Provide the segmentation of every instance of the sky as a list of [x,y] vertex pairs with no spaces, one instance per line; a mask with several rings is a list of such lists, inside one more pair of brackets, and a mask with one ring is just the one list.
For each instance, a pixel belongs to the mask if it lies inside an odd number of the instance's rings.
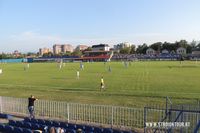
[[37,52],[39,48],[46,47],[51,48],[55,44],[72,44],[74,47],[81,44],[94,45],[101,43],[105,43],[111,46],[123,42],[129,42],[133,44],[138,45],[145,43],[149,44],[160,41],[162,42],[166,41],[173,42],[185,39],[189,42],[193,40],[200,41],[200,0],[0,0],[0,52],[12,52],[17,49],[21,52]]

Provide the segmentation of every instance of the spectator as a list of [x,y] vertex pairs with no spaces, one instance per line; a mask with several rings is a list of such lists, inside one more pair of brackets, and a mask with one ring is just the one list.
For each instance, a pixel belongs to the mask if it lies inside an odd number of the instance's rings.
[[56,129],[56,133],[64,133],[64,129],[63,129],[59,127],[57,128]]
[[77,133],[82,133],[82,129],[77,129]]
[[35,118],[34,111],[34,101],[39,99],[34,98],[34,97],[35,96],[31,95],[32,96],[28,98],[28,109],[30,114],[30,118]]
[[54,126],[53,128],[52,126],[49,131],[49,133],[56,133],[55,130]]

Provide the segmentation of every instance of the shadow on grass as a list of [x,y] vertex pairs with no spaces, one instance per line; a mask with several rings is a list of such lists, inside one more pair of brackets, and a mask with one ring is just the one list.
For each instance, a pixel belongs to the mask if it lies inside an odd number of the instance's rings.
[[51,79],[64,80],[68,79],[66,78],[62,77],[64,78],[60,77],[52,77]]
[[95,89],[83,88],[84,89],[78,88],[72,88],[74,89],[70,88],[68,89],[60,89],[58,90],[65,91],[75,91],[79,92],[78,91],[83,92],[94,91],[92,92],[97,91]]
[[200,67],[195,65],[191,65],[183,66],[185,65],[180,66],[182,65],[179,65],[175,66],[169,66],[167,67],[171,69],[172,68],[198,68]]

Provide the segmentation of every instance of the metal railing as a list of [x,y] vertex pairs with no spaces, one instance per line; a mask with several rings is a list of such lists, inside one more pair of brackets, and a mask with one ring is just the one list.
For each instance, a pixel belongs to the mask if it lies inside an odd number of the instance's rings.
[[[76,122],[88,124],[102,125],[114,127],[125,128],[132,128],[134,127],[143,128],[143,126],[144,120],[143,122],[144,109],[142,108],[133,108],[116,106],[100,105],[87,104],[71,103],[55,101],[39,100],[38,99],[35,103],[35,114],[36,118],[43,118],[56,119],[64,121],[73,122],[77,123]],[[28,110],[27,106],[28,104],[28,99],[21,98],[5,97],[0,96],[0,111],[4,113],[13,114],[17,115],[28,116]]]
[[[144,110],[144,132],[146,133],[151,132],[155,133],[166,132],[172,133],[170,132],[185,133],[193,133],[198,126],[198,125],[200,118],[200,107],[199,105],[193,106],[195,105],[172,105],[169,109],[168,107],[168,111],[166,114],[166,108],[161,107],[157,106],[158,107],[145,107]],[[157,125],[145,125],[148,124],[154,124],[154,123],[158,124],[159,123],[166,123],[171,124],[176,123],[183,124],[188,124],[181,127],[164,127]],[[200,131],[198,131],[194,133],[199,133]]]

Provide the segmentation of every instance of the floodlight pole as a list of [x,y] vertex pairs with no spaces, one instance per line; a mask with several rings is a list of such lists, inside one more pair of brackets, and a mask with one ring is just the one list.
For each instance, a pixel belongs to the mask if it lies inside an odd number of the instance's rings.
[[[170,108],[172,108],[172,103],[169,97],[167,95],[166,98],[166,109],[165,114],[167,117],[169,108],[168,105],[168,101],[170,104]],[[170,120],[170,115],[171,115],[169,112],[169,118]]]

